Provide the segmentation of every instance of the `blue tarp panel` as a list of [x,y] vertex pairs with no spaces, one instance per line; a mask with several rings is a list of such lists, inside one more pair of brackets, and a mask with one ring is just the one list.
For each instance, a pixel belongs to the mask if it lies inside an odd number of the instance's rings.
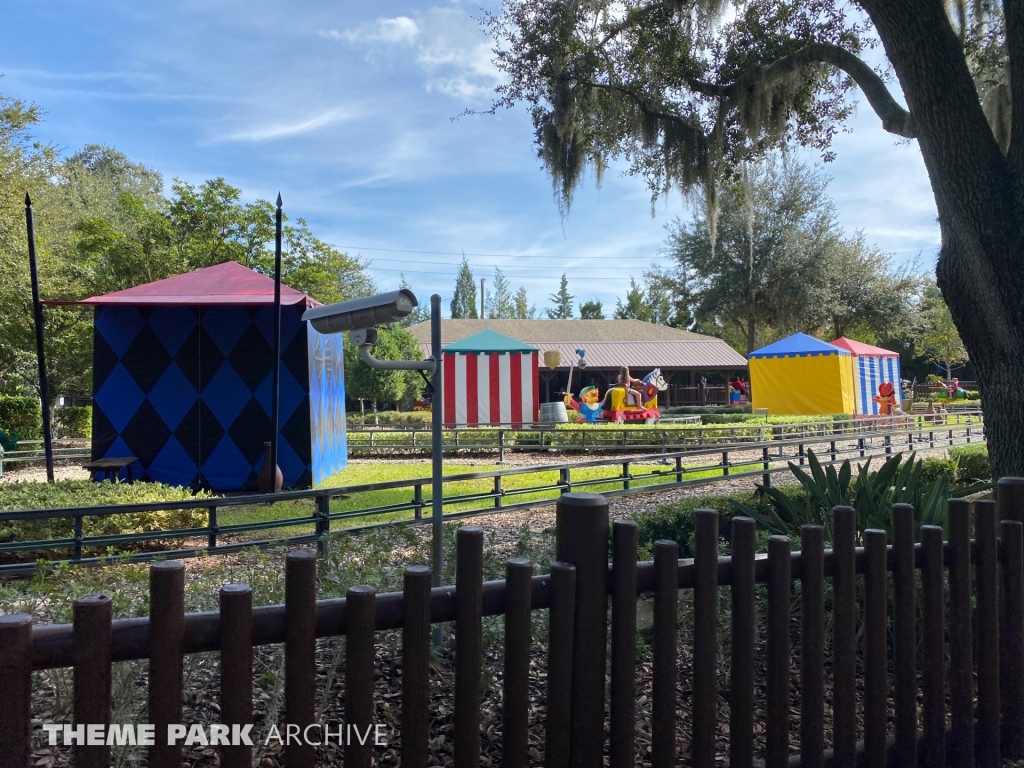
[[850,355],[849,351],[835,346],[803,333],[796,333],[786,338],[757,350],[748,354],[748,358],[798,357],[799,356],[837,355]]
[[[94,342],[94,394],[92,458],[137,455],[134,477],[188,487],[226,491],[255,489],[271,427],[273,360],[273,305],[171,306],[104,305],[96,307]],[[282,358],[280,384],[279,462],[286,487],[310,487],[313,479],[309,357],[306,326],[300,321],[304,306],[286,306],[282,308]],[[339,372],[335,384],[318,391],[318,398],[340,396],[342,457],[344,442],[343,384]],[[332,465],[337,463],[338,436],[330,452]]]

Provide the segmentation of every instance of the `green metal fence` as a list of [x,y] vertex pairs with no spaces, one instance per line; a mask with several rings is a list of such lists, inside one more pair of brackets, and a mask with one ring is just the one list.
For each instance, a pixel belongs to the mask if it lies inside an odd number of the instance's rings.
[[[71,536],[0,543],[0,574],[15,575],[32,572],[36,564],[24,560],[58,552],[65,555],[60,561],[88,564],[106,562],[105,550],[125,551],[158,542],[163,545],[151,551],[138,551],[118,556],[126,562],[237,551],[247,547],[314,542],[333,531],[429,522],[422,512],[430,507],[430,477],[271,494],[200,498],[181,501],[1,512],[0,525],[21,521],[71,520],[74,528]],[[508,468],[443,476],[445,487],[468,484],[473,487],[443,495],[446,520],[553,504],[561,493],[571,491],[599,491],[609,497],[740,479],[770,483],[773,473],[788,472],[788,461],[804,464],[808,448],[812,447],[824,464],[921,449],[945,448],[984,441],[983,429],[972,423],[933,426],[921,422],[895,429],[839,433],[639,455]],[[85,535],[85,518],[199,508],[207,515],[204,527],[109,535]],[[223,524],[222,515],[242,507],[264,507],[281,504],[287,516],[258,522]],[[407,492],[391,503],[332,510],[332,502],[385,491]]]

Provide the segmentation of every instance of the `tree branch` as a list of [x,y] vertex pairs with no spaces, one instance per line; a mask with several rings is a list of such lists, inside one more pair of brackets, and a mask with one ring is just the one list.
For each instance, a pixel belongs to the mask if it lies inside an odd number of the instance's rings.
[[795,53],[748,72],[731,85],[721,86],[698,82],[689,84],[698,92],[728,98],[733,97],[739,89],[747,86],[757,80],[769,80],[780,77],[801,67],[813,64],[828,64],[841,70],[851,77],[860,88],[882,123],[884,130],[905,138],[916,138],[916,131],[912,115],[895,100],[880,77],[864,62],[852,53],[841,47],[830,43],[811,43]]

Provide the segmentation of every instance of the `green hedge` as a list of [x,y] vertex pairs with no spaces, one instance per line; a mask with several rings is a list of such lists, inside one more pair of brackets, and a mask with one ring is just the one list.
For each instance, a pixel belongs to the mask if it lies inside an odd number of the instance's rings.
[[[154,483],[98,483],[88,480],[65,480],[50,484],[26,482],[0,484],[0,512],[22,510],[186,500],[197,497],[209,497],[206,493],[193,494],[190,490]],[[207,514],[203,508],[158,512],[144,512],[82,518],[85,535],[106,535],[147,532],[206,526]],[[0,542],[23,541],[69,537],[73,535],[73,520],[69,518],[32,521],[0,521]]]
[[741,406],[680,406],[661,408],[659,410],[663,416],[680,415],[728,414],[748,414],[752,413],[750,404]]
[[377,415],[376,424],[372,412],[367,412],[361,416],[357,413],[347,413],[346,418],[348,426],[424,426],[429,427],[431,423],[431,411],[379,411]]
[[42,436],[41,408],[39,400],[33,397],[0,395],[0,429],[7,433],[16,432],[21,440],[40,440]]
[[53,410],[53,428],[55,436],[67,438],[91,438],[92,418],[92,409],[88,406],[65,406]]
[[[653,542],[664,539],[679,542],[681,558],[694,558],[694,512],[698,509],[714,509],[720,513],[720,529],[723,539],[729,540],[731,534],[730,523],[735,514],[730,501],[738,497],[734,494],[727,494],[684,498],[670,504],[659,505],[656,509],[633,513],[632,518],[636,523],[641,560],[653,559]],[[800,486],[792,484],[781,487],[783,493],[794,498],[802,498],[805,494]],[[769,532],[758,527],[758,551],[766,551]],[[744,495],[743,501],[757,508],[763,503],[756,499],[752,500]]]
[[979,444],[950,448],[949,453],[950,459],[956,463],[957,483],[965,484],[977,481],[991,481],[991,468],[986,444]]

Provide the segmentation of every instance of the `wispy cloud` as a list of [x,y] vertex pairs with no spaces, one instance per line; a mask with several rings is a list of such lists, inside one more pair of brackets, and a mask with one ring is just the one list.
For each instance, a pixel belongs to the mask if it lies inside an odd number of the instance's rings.
[[478,101],[490,96],[502,78],[492,62],[491,42],[473,18],[460,8],[434,6],[413,19],[407,16],[385,17],[342,31],[334,29],[317,32],[324,39],[341,40],[353,45],[378,49],[383,45],[415,46],[415,62],[426,76],[424,87],[431,92],[438,92],[464,102]]
[[344,40],[350,43],[412,43],[416,39],[420,32],[417,22],[407,16],[399,16],[391,18],[381,17],[372,22],[339,32],[335,29],[317,31],[319,35],[325,39],[338,40]]
[[364,113],[361,109],[351,106],[340,106],[301,120],[286,122],[266,123],[215,137],[208,143],[223,143],[227,142],[254,143],[270,141],[305,134],[326,126],[355,119]]

